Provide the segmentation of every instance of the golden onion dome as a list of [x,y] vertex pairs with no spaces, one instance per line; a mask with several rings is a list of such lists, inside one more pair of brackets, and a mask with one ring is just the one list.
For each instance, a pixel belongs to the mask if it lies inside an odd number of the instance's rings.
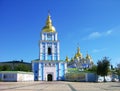
[[46,21],[46,25],[43,27],[42,32],[56,32],[55,28],[56,27],[52,26],[52,21],[50,17],[50,15],[49,13]]
[[91,60],[91,56],[87,54],[86,57],[86,59]]
[[69,62],[69,59],[67,55],[65,61],[68,62]]
[[76,53],[78,57],[81,57],[82,59],[82,55],[80,51],[80,50],[79,46],[77,49],[77,53]]
[[77,59],[78,57],[77,52],[74,57],[74,59]]

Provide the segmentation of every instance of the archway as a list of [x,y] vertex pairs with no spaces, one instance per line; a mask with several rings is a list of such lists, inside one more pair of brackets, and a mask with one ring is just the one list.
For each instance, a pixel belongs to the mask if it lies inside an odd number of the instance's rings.
[[47,81],[52,81],[52,77],[53,78],[51,74],[48,74],[47,77]]

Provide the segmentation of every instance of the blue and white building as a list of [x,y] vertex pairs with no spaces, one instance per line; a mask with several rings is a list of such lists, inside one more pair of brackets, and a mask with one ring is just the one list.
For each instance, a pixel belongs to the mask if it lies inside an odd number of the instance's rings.
[[65,75],[67,68],[67,63],[65,61],[61,61],[60,58],[60,47],[58,37],[58,33],[57,33],[55,28],[52,24],[52,21],[50,16],[49,13],[46,21],[46,25],[43,28],[40,35],[41,35],[41,38],[39,42],[39,59],[33,60],[32,63],[32,67],[34,74],[34,80],[48,81],[57,80],[63,80],[65,79]]

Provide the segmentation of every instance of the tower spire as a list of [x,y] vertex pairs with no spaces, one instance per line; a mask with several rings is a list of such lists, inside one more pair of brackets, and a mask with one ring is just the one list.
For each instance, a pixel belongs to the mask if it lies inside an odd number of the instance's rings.
[[48,12],[48,16],[46,22],[46,26],[51,27],[52,26],[52,22],[49,10]]
[[48,15],[50,15],[50,10],[48,10]]

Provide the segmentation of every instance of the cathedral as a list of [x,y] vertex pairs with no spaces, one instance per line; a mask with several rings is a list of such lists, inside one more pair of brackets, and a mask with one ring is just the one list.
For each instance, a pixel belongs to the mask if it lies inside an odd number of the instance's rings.
[[32,69],[34,73],[34,80],[39,81],[39,80],[43,81],[64,80],[65,80],[65,75],[67,68],[67,63],[64,61],[60,60],[60,47],[59,43],[60,43],[58,39],[58,34],[55,28],[52,24],[52,21],[49,13],[46,21],[46,25],[42,28],[42,30],[40,34],[40,38],[41,36],[39,43],[39,59],[33,60],[32,61]]
[[91,68],[93,65],[94,64],[91,56],[87,53],[86,57],[83,57],[82,52],[81,54],[80,49],[78,46],[77,51],[74,56],[75,57],[71,59],[71,62],[67,56],[66,59],[65,59],[68,64],[68,67],[71,68],[77,68],[82,71],[87,68]]

